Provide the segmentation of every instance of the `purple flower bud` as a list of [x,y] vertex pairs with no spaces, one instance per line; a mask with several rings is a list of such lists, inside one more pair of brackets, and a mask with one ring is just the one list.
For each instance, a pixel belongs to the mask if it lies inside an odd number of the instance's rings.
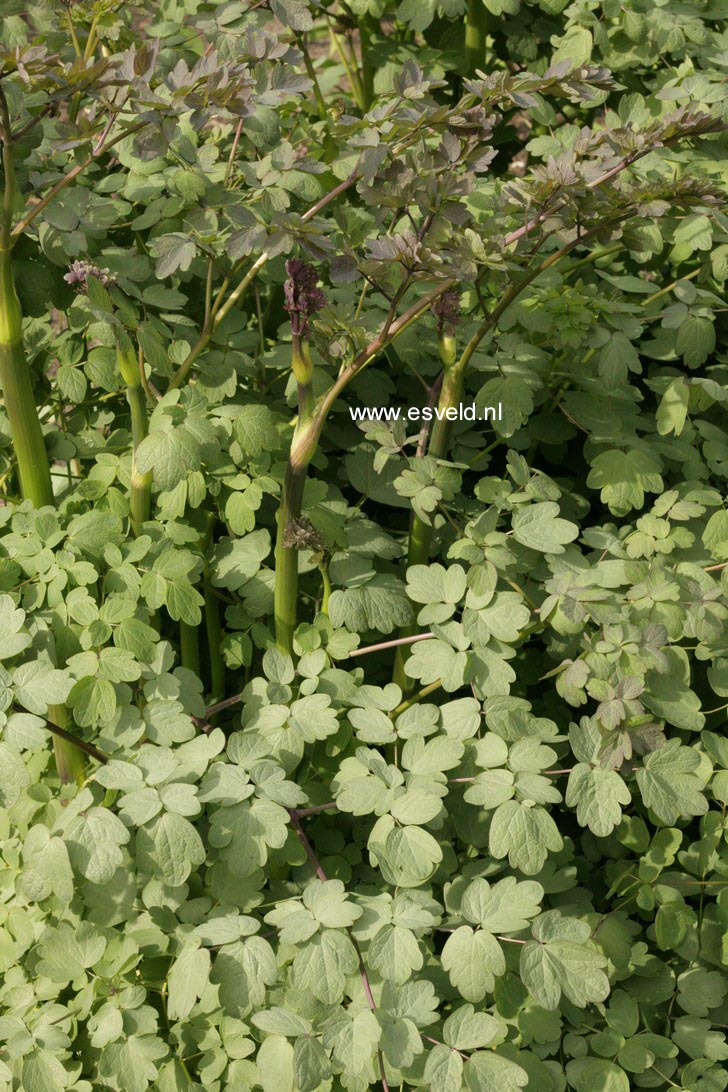
[[326,305],[326,298],[324,292],[316,286],[318,278],[315,268],[301,259],[291,259],[286,262],[287,278],[284,285],[285,302],[284,306],[290,315],[291,329],[294,335],[305,336],[308,331],[308,321],[311,315]]
[[105,287],[116,283],[116,279],[110,272],[108,268],[101,268],[86,261],[77,260],[72,263],[63,279],[70,285],[75,285],[78,292],[85,292],[87,288],[87,280],[89,276],[95,277]]
[[459,293],[454,290],[447,290],[433,302],[431,309],[437,320],[439,330],[451,333],[460,321],[460,306],[461,302]]

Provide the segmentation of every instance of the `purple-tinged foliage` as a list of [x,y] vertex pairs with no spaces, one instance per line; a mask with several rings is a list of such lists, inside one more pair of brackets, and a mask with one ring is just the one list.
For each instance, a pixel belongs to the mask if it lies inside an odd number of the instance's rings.
[[317,287],[318,275],[314,267],[301,259],[289,259],[286,263],[287,278],[284,285],[285,309],[289,313],[292,333],[302,337],[307,337],[309,320],[312,315],[326,305],[326,297],[323,291]]

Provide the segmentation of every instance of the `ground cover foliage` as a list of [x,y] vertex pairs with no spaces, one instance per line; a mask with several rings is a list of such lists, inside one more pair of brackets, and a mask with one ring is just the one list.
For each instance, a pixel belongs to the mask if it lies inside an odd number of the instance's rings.
[[[725,4],[705,2],[466,0],[120,4],[107,0],[25,5],[5,0],[0,95],[4,161],[0,301],[0,806],[0,1088],[35,1092],[430,1089],[434,1092],[627,1092],[631,1087],[722,1092],[728,1056],[728,741],[726,360],[715,331],[726,327]],[[454,406],[460,401],[504,407],[498,422],[353,423],[348,406]]]

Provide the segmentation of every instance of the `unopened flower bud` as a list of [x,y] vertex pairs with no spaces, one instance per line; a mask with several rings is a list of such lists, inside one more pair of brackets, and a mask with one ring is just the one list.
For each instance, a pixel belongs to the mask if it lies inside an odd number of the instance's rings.
[[290,316],[292,334],[305,338],[308,334],[308,325],[311,315],[326,305],[325,293],[317,287],[318,276],[314,267],[300,259],[291,259],[286,262],[287,278],[284,285],[285,300],[284,305]]
[[431,309],[437,320],[438,342],[441,360],[444,366],[448,367],[455,363],[457,356],[457,342],[454,332],[457,325],[460,321],[460,296],[455,290],[448,290],[435,300]]

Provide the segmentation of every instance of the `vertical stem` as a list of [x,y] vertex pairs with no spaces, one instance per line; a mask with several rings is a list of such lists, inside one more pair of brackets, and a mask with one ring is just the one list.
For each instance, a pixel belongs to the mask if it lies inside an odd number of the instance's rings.
[[94,16],[91,23],[83,55],[84,60],[87,61],[92,57],[95,47],[97,38],[96,30],[97,32],[98,17]]
[[292,655],[293,649],[293,636],[297,623],[298,571],[298,552],[296,547],[290,544],[290,523],[300,518],[304,488],[310,459],[299,462],[295,459],[294,450],[296,439],[295,435],[285,475],[279,512],[275,559],[274,615],[277,647],[283,652]]
[[476,69],[483,69],[485,61],[487,26],[487,11],[483,0],[468,0],[468,5],[465,24],[465,47],[467,72],[468,76],[474,76]]
[[283,486],[279,510],[275,559],[274,613],[277,646],[282,652],[293,655],[293,636],[297,623],[298,575],[298,548],[295,542],[295,523],[300,517],[308,467],[316,449],[321,422],[315,421],[312,388],[313,365],[308,342],[296,328],[292,335],[292,371],[297,381],[298,417],[291,445]]
[[[11,255],[12,243],[12,221],[15,187],[15,180],[10,117],[6,97],[0,87],[0,111],[2,126],[4,185],[2,220],[0,230],[0,383],[16,456],[22,497],[38,508],[54,503],[49,461],[35,403],[30,373],[22,338],[22,314],[13,281]],[[56,767],[62,783],[80,782],[84,775],[84,754],[69,742],[55,735],[53,742]],[[57,727],[66,730],[69,722],[68,712],[62,704],[48,707],[48,720]]]
[[127,388],[127,398],[131,409],[133,444],[132,469],[130,488],[130,511],[132,532],[137,537],[140,533],[143,523],[151,517],[151,485],[152,475],[151,471],[143,474],[139,472],[136,466],[136,450],[148,432],[148,425],[145,392],[140,384]]
[[214,593],[209,570],[206,566],[204,576],[204,613],[210,664],[210,692],[211,704],[217,703],[224,698],[225,688],[225,665],[221,650],[221,644],[223,636],[221,626],[218,600]]
[[329,603],[332,589],[328,566],[328,560],[323,560],[319,566],[319,570],[321,574],[322,582],[322,597],[320,611],[323,615],[328,616],[329,610]]
[[68,26],[77,59],[81,59],[83,55],[72,16],[70,11],[67,7],[66,12]]
[[30,371],[26,357],[22,337],[22,314],[13,281],[11,254],[12,244],[12,220],[15,190],[15,179],[10,114],[4,93],[0,87],[0,111],[2,122],[4,185],[2,220],[0,228],[0,383],[16,456],[22,496],[38,507],[54,504],[49,461],[35,403]]
[[[460,361],[445,371],[437,407],[442,417],[434,421],[427,454],[439,459],[447,458],[452,421],[443,416],[448,409],[459,407],[462,393],[464,367]],[[427,562],[434,526],[425,522],[414,513],[412,523],[408,553],[408,566]]]
[[22,315],[13,282],[10,250],[0,246],[0,381],[17,463],[21,494],[37,508],[54,504],[49,461],[36,408],[30,370],[25,354],[22,338]]
[[138,360],[130,341],[125,333],[119,332],[117,336],[117,344],[116,353],[119,370],[127,385],[127,399],[130,409],[132,429],[132,468],[129,497],[131,529],[135,537],[139,535],[144,522],[150,519],[152,472],[140,473],[136,466],[136,452],[138,447],[148,434],[148,421],[146,397],[141,378],[142,361]]
[[312,83],[313,87],[314,96],[317,106],[319,116],[328,129],[329,121],[325,100],[320,87],[315,69],[308,50],[306,34],[300,34],[297,39],[300,48],[302,53],[307,74]]
[[351,60],[347,57],[345,49],[340,40],[329,19],[329,30],[332,41],[348,76],[354,98],[358,107],[363,113],[366,112],[364,102],[364,98],[362,84],[355,57]]
[[[57,771],[62,784],[82,783],[85,773],[85,763],[83,751],[76,746],[54,734],[53,740],[54,756]],[[47,711],[47,717],[49,722],[62,730],[68,731],[69,723],[69,717],[67,709],[61,705],[49,705]]]
[[194,673],[199,677],[200,675],[200,662],[198,638],[198,628],[189,624],[184,622],[180,622],[180,651],[181,665]]

